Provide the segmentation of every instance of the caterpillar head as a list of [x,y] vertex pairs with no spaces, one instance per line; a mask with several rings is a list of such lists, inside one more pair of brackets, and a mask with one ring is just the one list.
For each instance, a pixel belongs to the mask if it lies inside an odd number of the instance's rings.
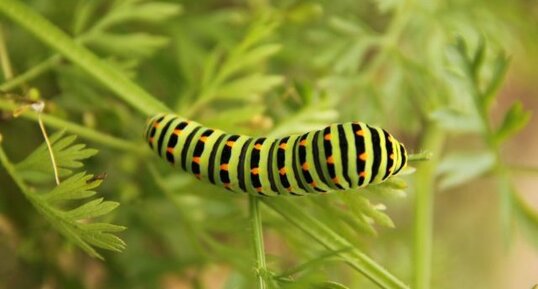
[[404,145],[403,144],[398,142],[398,149],[396,150],[395,167],[394,175],[400,172],[407,164],[407,158],[408,160],[407,152]]

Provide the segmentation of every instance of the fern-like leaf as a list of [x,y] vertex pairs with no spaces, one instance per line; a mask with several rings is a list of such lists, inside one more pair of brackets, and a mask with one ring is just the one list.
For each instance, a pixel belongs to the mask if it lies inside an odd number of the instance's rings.
[[72,176],[66,180],[49,192],[41,195],[34,194],[34,204],[38,209],[56,229],[68,239],[82,249],[91,256],[102,259],[102,257],[92,246],[119,252],[125,248],[125,244],[120,238],[110,233],[122,231],[126,227],[105,223],[88,223],[89,219],[105,215],[109,213],[117,207],[120,203],[109,201],[103,201],[103,197],[92,200],[77,207],[69,209],[69,201],[87,198],[94,195],[96,192],[90,190],[100,185],[101,180],[90,180],[94,177],[85,173],[79,173]]
[[118,207],[119,203],[98,198],[81,203],[81,200],[88,199],[97,193],[93,190],[101,184],[102,180],[84,172],[80,172],[73,175],[72,169],[84,166],[81,161],[97,153],[97,150],[88,148],[83,144],[73,144],[77,136],[64,136],[64,132],[58,132],[50,138],[56,161],[62,176],[70,176],[57,186],[45,193],[39,193],[29,189],[25,183],[26,180],[35,180],[36,174],[51,177],[53,173],[49,154],[46,145],[42,144],[23,161],[14,166],[4,157],[4,164],[25,195],[38,211],[65,237],[93,257],[103,258],[93,247],[97,247],[118,252],[125,248],[125,243],[112,233],[121,232],[126,227],[105,223],[90,223],[92,219],[105,215]]
[[[87,148],[85,144],[73,144],[76,139],[75,135],[63,137],[65,133],[63,130],[54,134],[50,138],[52,148],[60,177],[67,177],[73,174],[72,169],[76,169],[83,166],[81,161],[90,157],[96,154],[98,150]],[[26,181],[41,182],[52,179],[53,173],[53,169],[47,145],[43,143],[27,157],[15,166],[17,170]]]

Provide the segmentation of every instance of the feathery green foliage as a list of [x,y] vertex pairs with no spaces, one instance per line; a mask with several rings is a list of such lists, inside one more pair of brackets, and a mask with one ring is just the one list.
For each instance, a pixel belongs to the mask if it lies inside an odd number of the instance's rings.
[[53,173],[49,155],[45,142],[19,163],[13,164],[9,161],[3,150],[0,149],[0,160],[25,196],[32,204],[51,224],[57,230],[69,240],[93,257],[104,258],[93,248],[96,247],[119,252],[125,248],[125,243],[112,233],[123,231],[126,227],[105,223],[95,223],[88,222],[94,218],[100,217],[109,213],[117,207],[120,203],[109,201],[103,201],[103,197],[80,203],[72,202],[79,200],[86,200],[97,193],[93,190],[101,184],[102,180],[95,178],[85,172],[74,174],[70,169],[83,167],[81,161],[96,154],[98,150],[85,148],[85,144],[73,144],[76,136],[64,136],[64,132],[57,132],[50,139],[61,178],[68,177],[57,186],[45,192],[37,192],[25,182],[36,182],[43,183],[48,175],[49,183]]

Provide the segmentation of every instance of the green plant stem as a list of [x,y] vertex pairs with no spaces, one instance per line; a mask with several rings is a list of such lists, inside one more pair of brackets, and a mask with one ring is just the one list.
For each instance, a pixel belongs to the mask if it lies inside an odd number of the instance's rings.
[[425,151],[420,153],[414,154],[409,154],[408,157],[408,161],[411,162],[415,162],[426,161],[431,159],[433,155],[430,151]]
[[16,171],[15,167],[9,160],[3,149],[2,145],[0,143],[0,162],[4,167],[9,175],[14,181],[19,188],[27,198],[29,198],[32,203],[33,201],[30,191],[26,186],[26,185],[23,180],[19,176],[17,172]]
[[62,57],[59,55],[54,55],[35,66],[21,74],[15,77],[8,80],[0,85],[0,91],[8,91],[23,84],[28,82],[33,79],[45,72],[51,69],[57,65],[62,62]]
[[[3,75],[4,75],[4,79],[7,80],[11,79],[13,76],[12,68],[10,64],[8,52],[7,48],[5,44],[5,39],[3,31],[3,29],[0,25],[0,64]],[[0,91],[2,91],[1,88]]]
[[135,108],[147,115],[151,115],[160,112],[169,112],[170,110],[163,104],[131,81],[120,71],[99,58],[85,47],[77,43],[61,30],[26,5],[16,0],[2,0],[0,3],[0,11],[9,18],[28,30],[38,38],[84,70],[107,87],[113,91],[121,98]]
[[[109,146],[109,147],[125,151],[133,152],[139,154],[146,154],[149,152],[138,144],[136,144],[108,135],[104,134],[92,129],[67,121],[49,115],[43,114],[42,117],[44,123],[48,126],[58,129],[65,129],[89,140]],[[17,106],[9,101],[0,99],[0,109],[9,110],[14,110]],[[21,115],[21,117],[38,122],[38,115],[34,112],[26,112]]]
[[471,81],[471,86],[475,107],[480,117],[482,128],[482,136],[489,150],[494,156],[495,161],[492,169],[493,173],[497,175],[497,186],[501,204],[500,213],[500,222],[503,229],[506,244],[511,235],[513,208],[515,201],[518,197],[511,180],[508,167],[502,160],[500,150],[500,142],[497,137],[496,130],[491,123],[489,119],[489,106],[483,102],[489,95],[496,93],[496,90],[490,91],[482,91],[480,87],[480,83],[478,75],[474,69],[472,64],[465,54],[461,54],[465,62],[467,75]]
[[258,289],[263,289],[267,288],[265,283],[264,276],[266,275],[267,269],[265,257],[264,244],[263,236],[262,221],[259,206],[259,198],[253,195],[249,195],[249,207],[251,226],[253,239],[253,243],[255,252],[255,269],[256,269]]
[[50,157],[55,179],[57,185],[60,185],[60,179],[57,166],[56,161],[52,147],[51,143],[47,134],[46,129],[41,117],[42,113],[40,110],[38,113],[37,111],[37,120],[44,139],[47,146]]
[[415,191],[415,197],[414,236],[413,261],[414,267],[413,284],[413,288],[418,289],[426,289],[430,288],[431,282],[431,278],[433,231],[433,219],[436,169],[446,136],[443,131],[433,124],[428,124],[420,147],[427,149],[432,153],[432,157],[428,162],[424,162],[419,165],[415,174],[415,182],[416,186]]
[[284,198],[265,198],[261,200],[272,209],[278,213],[291,223],[306,233],[325,247],[333,251],[338,251],[344,248],[353,248],[338,255],[353,268],[362,274],[380,287],[386,289],[403,289],[409,287],[400,280],[394,276],[384,268],[355,247],[346,239],[337,233],[328,226],[305,213],[304,210],[295,203]]

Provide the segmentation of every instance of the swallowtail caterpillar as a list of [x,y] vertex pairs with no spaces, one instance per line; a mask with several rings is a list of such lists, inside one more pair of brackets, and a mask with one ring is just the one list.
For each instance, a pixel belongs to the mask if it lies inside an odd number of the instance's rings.
[[228,134],[222,131],[205,127],[195,122],[186,120],[174,114],[158,114],[148,120],[145,132],[145,137],[151,149],[165,160],[200,179],[236,192],[243,192],[265,196],[286,195],[304,195],[357,188],[382,182],[391,176],[398,174],[407,165],[407,153],[403,145],[385,130],[359,122],[334,124],[319,130],[297,135],[292,135],[280,138],[251,137],[240,135]]

